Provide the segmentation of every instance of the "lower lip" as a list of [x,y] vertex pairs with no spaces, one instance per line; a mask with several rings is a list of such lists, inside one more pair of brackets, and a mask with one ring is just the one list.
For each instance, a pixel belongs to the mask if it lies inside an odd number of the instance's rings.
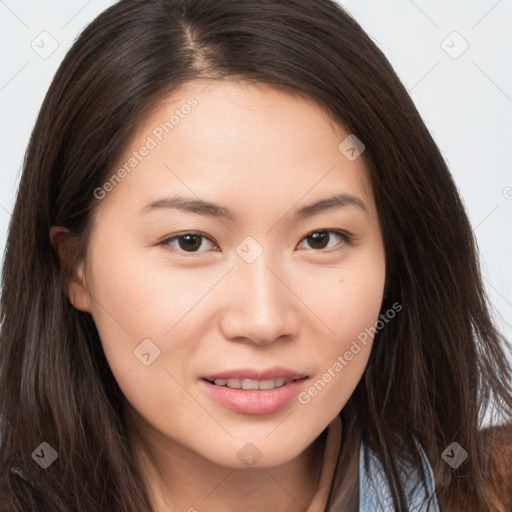
[[223,386],[217,386],[203,379],[200,381],[207,393],[215,400],[222,405],[236,412],[256,415],[269,414],[277,411],[289,404],[298,394],[306,378],[303,378],[289,383],[280,387],[269,390],[252,390],[234,389]]

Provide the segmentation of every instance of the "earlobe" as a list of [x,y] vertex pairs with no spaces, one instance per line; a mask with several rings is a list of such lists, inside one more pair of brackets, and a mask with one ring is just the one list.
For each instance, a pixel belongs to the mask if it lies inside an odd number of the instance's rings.
[[76,246],[75,239],[67,228],[56,226],[52,226],[49,234],[51,243],[58,257],[66,285],[67,294],[71,303],[76,309],[86,312],[91,312],[90,303],[90,297],[85,277],[84,266],[84,261],[79,261],[78,266],[74,260]]
[[71,274],[68,283],[68,296],[71,303],[77,309],[86,312],[91,312],[90,303],[90,298],[83,270],[83,263],[81,262],[77,271]]

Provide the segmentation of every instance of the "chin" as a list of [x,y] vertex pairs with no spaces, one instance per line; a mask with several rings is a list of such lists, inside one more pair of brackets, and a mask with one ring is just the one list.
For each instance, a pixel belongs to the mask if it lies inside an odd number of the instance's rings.
[[[256,469],[277,467],[288,463],[302,453],[307,446],[302,447],[292,446],[283,446],[283,440],[277,437],[272,441],[265,439],[258,441],[231,441],[223,446],[219,443],[218,447],[221,451],[217,451],[213,453],[204,453],[204,456],[214,463],[220,466],[233,469],[250,468]],[[290,443],[290,437],[286,440]]]

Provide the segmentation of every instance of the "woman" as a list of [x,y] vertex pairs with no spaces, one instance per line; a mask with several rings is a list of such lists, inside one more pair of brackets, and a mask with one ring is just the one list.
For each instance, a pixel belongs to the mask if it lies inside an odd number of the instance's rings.
[[[8,239],[3,276],[0,376],[1,416],[0,490],[3,510],[142,511],[237,511],[510,510],[511,371],[504,354],[506,343],[491,321],[481,279],[472,230],[449,171],[412,102],[384,56],[354,20],[332,1],[122,0],[88,26],[66,56],[46,96],[30,141]],[[486,410],[500,426],[481,429]]]

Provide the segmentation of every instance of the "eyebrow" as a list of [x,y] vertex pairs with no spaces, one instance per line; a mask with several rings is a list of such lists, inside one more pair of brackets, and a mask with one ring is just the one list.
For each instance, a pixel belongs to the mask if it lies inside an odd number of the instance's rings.
[[[167,197],[155,200],[148,204],[142,208],[142,213],[164,209],[168,209],[217,218],[232,222],[237,222],[237,216],[234,212],[227,208],[208,201],[197,198],[189,198],[178,195],[173,195]],[[352,207],[359,209],[368,215],[368,209],[365,203],[359,197],[349,194],[341,193],[330,197],[319,200],[296,210],[293,215],[293,220],[301,220],[335,208]]]

